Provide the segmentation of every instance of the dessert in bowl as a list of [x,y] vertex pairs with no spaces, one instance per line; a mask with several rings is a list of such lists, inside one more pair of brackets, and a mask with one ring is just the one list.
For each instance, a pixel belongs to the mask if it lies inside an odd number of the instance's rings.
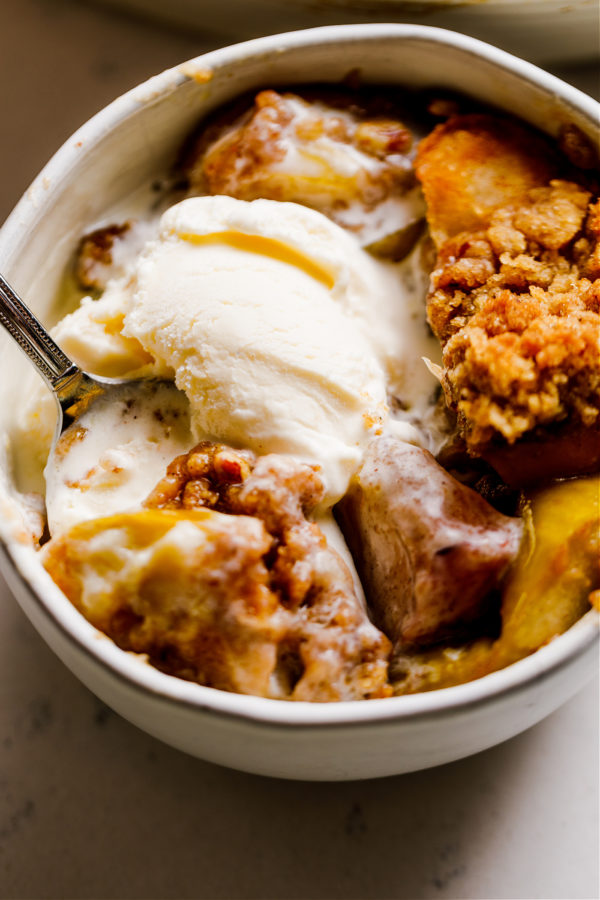
[[[540,72],[478,43],[428,29],[335,28],[274,38],[216,52],[157,78],[121,99],[82,129],[50,164],[4,230],[5,270],[45,320],[72,254],[84,289],[64,301],[55,335],[66,351],[98,374],[172,379],[178,389],[140,409],[98,409],[62,440],[46,473],[47,532],[35,533],[33,501],[52,425],[33,389],[23,386],[20,413],[7,425],[14,477],[7,472],[3,503],[9,575],[34,623],[83,680],[132,721],[185,750],[241,768],[293,777],[367,777],[431,765],[491,745],[537,720],[578,688],[593,660],[596,622],[588,604],[594,589],[594,440],[578,455],[594,425],[593,363],[586,362],[593,254],[592,102]],[[534,367],[537,378],[516,378],[532,355],[489,298],[529,294],[531,284],[544,295],[537,306],[575,333],[545,340],[563,354],[562,368]],[[566,546],[570,588],[559,595],[541,586],[540,571],[559,566],[555,545]],[[501,344],[509,335],[518,399],[502,395]],[[507,116],[507,107],[535,127],[552,111],[553,141]],[[196,133],[178,170],[186,183],[164,183],[185,139]],[[482,74],[477,97],[467,84],[474,53]],[[541,595],[548,606],[532,631],[531,601]],[[521,329],[530,347],[539,315],[532,310]],[[339,85],[350,68],[360,69],[360,84]],[[444,77],[430,70],[437,53],[444,53]],[[537,483],[522,460],[536,456]],[[327,87],[302,87],[306,72]],[[562,312],[547,307],[561,293]],[[576,296],[567,299],[563,275]]]

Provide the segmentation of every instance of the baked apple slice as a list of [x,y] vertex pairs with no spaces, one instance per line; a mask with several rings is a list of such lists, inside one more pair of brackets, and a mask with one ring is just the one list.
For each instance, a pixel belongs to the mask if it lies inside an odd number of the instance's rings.
[[502,515],[473,490],[459,483],[440,466],[429,452],[390,436],[374,439],[368,449],[365,461],[346,496],[337,506],[338,518],[355,560],[375,622],[392,641],[396,650],[409,646],[424,646],[469,632],[475,624],[498,608],[497,590],[507,570],[518,554],[523,532],[522,520]]

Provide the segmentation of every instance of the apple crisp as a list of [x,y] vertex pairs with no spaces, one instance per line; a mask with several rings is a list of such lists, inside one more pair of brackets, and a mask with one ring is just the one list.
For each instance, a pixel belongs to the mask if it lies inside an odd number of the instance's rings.
[[78,283],[94,293],[57,326],[58,341],[90,372],[165,380],[162,402],[143,409],[125,399],[63,438],[45,489],[50,537],[41,550],[44,567],[80,612],[124,650],[139,653],[165,673],[215,688],[274,699],[322,702],[382,698],[463,683],[515,662],[563,633],[599,599],[598,514],[600,455],[600,216],[594,149],[573,125],[552,141],[512,117],[469,109],[469,101],[346,86],[265,90],[219,111],[192,137],[169,197],[154,198],[151,216],[96,228],[80,242],[76,265]]

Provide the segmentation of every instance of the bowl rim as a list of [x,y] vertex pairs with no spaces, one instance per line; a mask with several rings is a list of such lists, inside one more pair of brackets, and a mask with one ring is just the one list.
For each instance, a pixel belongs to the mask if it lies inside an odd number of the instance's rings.
[[[600,639],[600,616],[593,609],[566,632],[527,657],[482,678],[456,686],[408,695],[360,702],[344,701],[329,703],[291,702],[231,693],[189,682],[163,673],[132,654],[123,651],[85,621],[53,583],[40,565],[40,573],[30,570],[31,555],[15,541],[11,543],[0,535],[0,569],[6,569],[12,583],[21,585],[42,615],[81,653],[123,685],[161,701],[205,714],[286,728],[310,727],[321,728],[437,718],[498,701],[531,687],[591,652]],[[160,100],[193,77],[193,70],[217,72],[246,59],[314,45],[366,43],[382,39],[431,43],[455,49],[482,59],[535,85],[548,95],[553,95],[594,122],[599,118],[600,104],[577,89],[533,65],[482,41],[442,29],[419,25],[387,24],[325,26],[263,37],[214,50],[172,67],[127,91],[84,123],[54,154],[6,220],[0,232],[1,243],[17,248],[28,219],[36,214],[34,198],[41,189],[48,204],[64,172],[68,170],[85,146],[92,145],[143,106]]]

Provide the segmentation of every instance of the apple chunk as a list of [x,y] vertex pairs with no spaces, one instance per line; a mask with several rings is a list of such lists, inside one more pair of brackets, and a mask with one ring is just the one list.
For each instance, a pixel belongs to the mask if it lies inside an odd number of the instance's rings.
[[355,560],[375,622],[391,639],[396,648],[425,646],[467,632],[470,626],[491,612],[495,599],[494,594],[508,568],[517,556],[523,533],[523,521],[502,515],[474,491],[458,482],[441,467],[429,452],[392,437],[384,436],[374,440],[369,447],[363,467],[354,479],[349,492],[337,508],[338,518]]

